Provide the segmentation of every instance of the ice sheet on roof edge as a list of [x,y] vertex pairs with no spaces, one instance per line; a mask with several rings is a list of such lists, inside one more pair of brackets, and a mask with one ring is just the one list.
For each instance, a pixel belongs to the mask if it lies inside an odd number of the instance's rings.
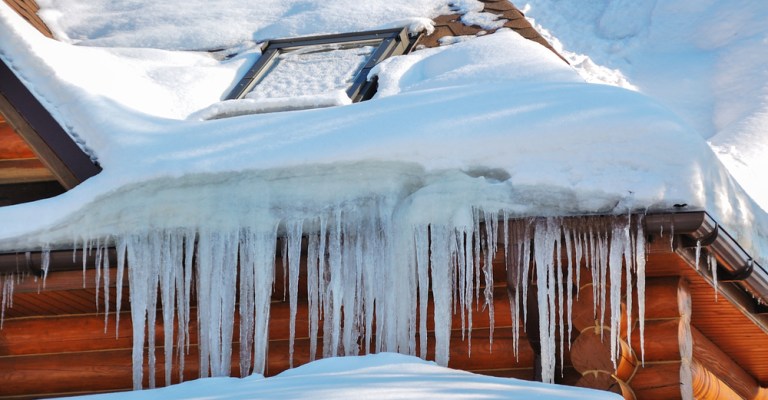
[[[197,223],[185,218],[175,219],[171,210],[157,214],[140,202],[126,213],[146,214],[119,228],[108,223],[101,230],[77,239],[81,251],[96,251],[97,271],[109,269],[105,246],[117,246],[119,280],[128,263],[134,337],[133,363],[135,388],[141,387],[144,358],[153,370],[156,363],[153,327],[156,307],[163,304],[163,325],[172,326],[175,319],[185,330],[165,330],[164,343],[167,380],[175,361],[183,372],[183,357],[173,351],[173,343],[183,349],[189,345],[190,287],[197,287],[201,367],[204,375],[230,375],[234,318],[237,311],[245,328],[240,330],[241,374],[263,371],[266,353],[267,328],[276,252],[280,251],[288,288],[291,318],[290,333],[292,356],[298,293],[298,265],[302,240],[308,243],[308,288],[309,332],[312,359],[321,346],[323,357],[373,352],[394,351],[426,357],[426,322],[427,288],[432,288],[435,305],[435,360],[443,366],[449,362],[451,319],[459,317],[471,347],[472,313],[480,306],[487,309],[493,324],[493,285],[481,285],[493,281],[492,261],[497,248],[520,256],[520,262],[509,262],[508,268],[519,268],[520,283],[536,275],[545,379],[552,382],[557,367],[555,326],[569,330],[574,289],[580,286],[575,260],[583,260],[589,267],[597,288],[593,292],[598,318],[612,328],[612,353],[615,358],[621,298],[619,282],[636,276],[637,287],[642,328],[644,281],[644,250],[642,230],[622,214],[603,224],[585,225],[557,217],[521,219],[511,225],[505,222],[519,213],[492,173],[466,180],[481,186],[486,195],[475,202],[443,202],[443,207],[434,207],[436,199],[455,192],[432,187],[422,196],[412,193],[419,183],[385,179],[406,171],[381,171],[376,190],[367,189],[334,202],[324,198],[337,190],[318,191],[315,201],[292,202],[276,192],[251,199],[250,203],[218,201],[238,194],[224,192],[210,200],[215,209],[235,207],[237,212],[207,215],[202,207]],[[527,284],[513,298],[515,321],[526,314]],[[102,219],[106,214],[96,206],[85,217]],[[103,290],[109,290],[108,273],[101,273]],[[517,350],[520,326],[515,326],[513,341]],[[168,194],[154,187],[145,189],[161,197]],[[567,252],[567,265],[552,255]],[[158,384],[150,373],[150,387]],[[605,292],[609,286],[614,288],[608,297]],[[137,199],[150,197],[138,192]],[[451,315],[457,305],[459,316]],[[295,185],[277,180],[276,184]],[[317,342],[322,331],[322,346]]]

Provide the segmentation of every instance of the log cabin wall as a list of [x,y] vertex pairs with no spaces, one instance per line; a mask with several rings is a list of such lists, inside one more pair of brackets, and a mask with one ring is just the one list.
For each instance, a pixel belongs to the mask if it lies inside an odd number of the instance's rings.
[[[574,305],[574,331],[562,374],[555,373],[559,383],[589,387],[616,392],[628,399],[663,399],[692,398],[731,398],[764,399],[766,365],[759,361],[768,355],[768,346],[754,345],[765,342],[765,335],[725,300],[715,302],[713,290],[661,240],[649,244],[644,353],[640,346],[636,298],[632,315],[633,335],[628,339],[624,321],[619,359],[615,368],[610,360],[610,349],[605,329],[594,317],[589,278],[591,274],[581,273],[582,294]],[[110,275],[109,310],[105,327],[103,289],[98,292],[100,308],[96,306],[95,270],[88,269],[84,277],[81,270],[51,272],[44,289],[31,275],[16,286],[13,307],[6,310],[4,325],[0,333],[0,398],[35,398],[131,389],[131,357],[132,335],[126,279],[122,288],[115,288],[116,277],[114,268]],[[504,257],[500,250],[494,265],[495,330],[492,348],[489,342],[490,329],[488,312],[473,312],[472,352],[470,356],[467,340],[463,340],[459,315],[454,316],[449,367],[491,375],[529,379],[535,377],[534,352],[524,332],[520,339],[519,358],[514,357],[512,333],[513,322],[506,291]],[[289,367],[289,306],[283,294],[282,262],[278,255],[269,329],[267,375],[275,375]],[[294,366],[310,361],[306,293],[299,298]],[[196,329],[191,326],[191,346],[185,357],[184,380],[193,379],[199,375]],[[52,257],[52,263],[80,269],[81,259],[72,261],[71,252],[61,257]],[[163,348],[158,346],[156,380],[159,387],[166,383],[163,371]],[[233,349],[232,374],[238,375],[238,345],[236,341]],[[117,292],[122,294],[119,327],[115,327]],[[428,358],[434,357],[434,337],[429,336]],[[162,327],[158,321],[156,343],[162,343]],[[744,346],[750,349],[751,359],[741,356]],[[179,370],[173,370],[172,382],[179,381]],[[299,285],[306,285],[304,274]]]
[[627,339],[626,312],[622,318],[621,346],[616,367],[611,364],[609,344],[598,339],[599,332],[605,330],[597,320],[593,320],[593,304],[588,295],[574,304],[574,329],[581,331],[571,346],[571,357],[574,366],[583,376],[576,385],[617,392],[627,399],[766,399],[765,364],[759,363],[742,364],[744,359],[740,355],[744,348],[752,349],[751,359],[761,359],[766,356],[765,348],[758,343],[768,344],[768,336],[723,298],[716,302],[714,290],[697,273],[672,251],[668,240],[657,240],[649,246],[646,291],[645,338],[643,347],[640,342],[636,297],[632,320],[633,331],[631,339]]
[[[85,275],[79,270],[51,272],[43,289],[40,281],[29,275],[16,286],[13,307],[5,311],[4,325],[0,333],[0,398],[35,398],[130,390],[132,386],[132,369],[131,364],[132,330],[126,273],[123,287],[115,288],[116,270],[112,268],[110,277],[109,310],[105,324],[103,287],[97,294],[95,270],[88,269]],[[472,345],[470,354],[467,335],[462,339],[461,320],[457,314],[453,322],[449,367],[495,376],[534,379],[533,352],[523,331],[521,333],[518,358],[514,357],[511,310],[507,294],[503,257],[499,255],[494,266],[497,281],[494,289],[495,329],[491,346],[488,311],[473,311]],[[289,304],[283,292],[282,259],[276,259],[276,275],[270,315],[267,368],[266,375],[275,375],[289,368]],[[310,361],[307,294],[300,291],[293,365],[298,366]],[[189,380],[199,376],[196,326],[190,328],[190,349],[185,358],[184,379]],[[157,312],[156,339],[157,369],[154,377],[158,386],[165,386],[161,309]],[[427,358],[434,359],[434,344],[432,314],[433,307],[430,300],[428,311],[429,348]],[[239,375],[238,342],[239,334],[236,321],[233,350],[232,375]],[[566,368],[561,382],[574,384],[579,375],[571,367],[566,353]],[[116,292],[121,294],[120,326],[116,328]],[[74,262],[56,257],[51,261],[76,265],[82,263],[79,259]],[[299,286],[306,287],[306,273],[303,269]],[[179,382],[179,370],[174,368],[172,383]],[[149,372],[145,364],[144,387],[148,385]],[[322,354],[322,340],[320,336],[318,352]],[[193,306],[191,320],[195,321],[196,310]]]

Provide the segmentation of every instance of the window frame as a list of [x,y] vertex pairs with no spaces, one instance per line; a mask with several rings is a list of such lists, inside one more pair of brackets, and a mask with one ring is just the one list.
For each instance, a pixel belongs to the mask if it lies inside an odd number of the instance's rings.
[[421,35],[409,36],[407,27],[360,32],[312,36],[284,39],[270,40],[262,44],[262,54],[224,99],[227,100],[242,99],[259,83],[269,70],[280,54],[304,47],[333,44],[343,45],[376,40],[380,41],[364,66],[358,71],[346,92],[353,103],[370,99],[376,91],[376,84],[375,80],[368,81],[368,76],[372,68],[381,61],[391,56],[406,54],[411,50]]

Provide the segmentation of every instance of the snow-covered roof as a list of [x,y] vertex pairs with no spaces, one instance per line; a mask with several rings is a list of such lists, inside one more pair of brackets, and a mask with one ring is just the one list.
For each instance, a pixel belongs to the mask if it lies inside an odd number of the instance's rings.
[[[729,175],[696,130],[663,105],[642,94],[609,86],[589,84],[550,51],[508,30],[386,61],[376,68],[380,90],[373,101],[341,107],[205,121],[187,120],[191,114],[219,102],[259,53],[254,41],[296,35],[359,30],[404,25],[417,29],[429,26],[428,18],[452,12],[443,1],[357,4],[339,0],[317,8],[290,2],[265,3],[256,11],[225,2],[215,7],[173,6],[169,3],[144,3],[141,14],[110,2],[41,1],[43,17],[62,42],[48,40],[35,32],[3,4],[1,55],[69,131],[93,150],[105,171],[60,198],[3,209],[3,248],[32,247],[47,243],[70,242],[73,237],[112,234],[149,225],[201,223],[195,215],[224,214],[219,196],[253,198],[237,189],[251,178],[257,187],[287,174],[321,186],[314,193],[296,186],[268,184],[280,206],[262,198],[264,209],[281,209],[289,197],[296,208],[309,209],[397,186],[403,200],[406,193],[450,192],[444,207],[411,213],[422,219],[456,216],[457,208],[493,204],[519,215],[622,213],[628,210],[667,209],[678,203],[710,211],[749,248],[757,248],[763,213]],[[222,61],[210,52],[179,51],[179,49],[233,48],[236,56]],[[461,13],[478,12],[479,1],[456,2]],[[361,173],[386,163],[387,178]],[[247,201],[228,201],[229,214],[237,215]],[[170,216],[158,205],[169,202],[180,204]],[[320,189],[330,187],[325,181],[338,183],[330,193]],[[164,201],[160,201],[159,187],[166,188]]]
[[[288,231],[289,242],[300,244],[302,229],[320,229],[339,244],[342,229],[359,229],[362,238],[375,238],[365,254],[394,256],[394,245],[422,249],[438,237],[447,248],[432,253],[449,254],[458,234],[477,233],[478,215],[510,217],[632,213],[680,208],[707,210],[765,265],[767,216],[730,175],[687,113],[643,93],[643,83],[565,51],[576,70],[550,50],[508,29],[445,41],[447,45],[385,60],[370,73],[378,78],[378,94],[370,101],[334,107],[206,120],[199,117],[204,111],[227,106],[221,101],[260,54],[259,42],[266,39],[397,27],[430,31],[432,18],[457,11],[470,21],[497,28],[495,17],[484,14],[480,1],[372,1],[334,0],[320,4],[301,1],[265,1],[256,9],[231,1],[175,4],[171,2],[116,3],[107,1],[86,2],[43,0],[41,14],[61,42],[42,37],[6,6],[0,3],[0,56],[73,137],[97,157],[104,171],[59,197],[0,209],[0,248],[8,251],[115,240],[144,255],[151,255],[156,231],[182,240],[236,243],[239,239],[274,244],[275,230]],[[631,20],[618,0],[603,11],[602,17]],[[377,236],[396,228],[402,230],[390,244]],[[620,40],[623,28],[615,22],[606,28]],[[625,250],[634,255],[627,224]],[[547,237],[559,237],[559,230],[542,227]],[[588,84],[587,80],[609,81],[615,85]]]

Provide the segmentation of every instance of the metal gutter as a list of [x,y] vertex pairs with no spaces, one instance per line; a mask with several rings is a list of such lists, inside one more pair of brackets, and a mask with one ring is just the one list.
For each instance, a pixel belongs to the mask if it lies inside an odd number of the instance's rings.
[[[758,263],[707,213],[703,211],[648,214],[642,218],[646,235],[654,237],[671,235],[673,250],[694,269],[698,266],[697,272],[754,322],[768,333],[768,271]],[[41,251],[0,254],[0,274],[16,273],[29,274],[40,274],[43,262]],[[50,268],[48,272],[83,269],[83,250],[51,250],[50,255]],[[85,265],[89,268],[93,268],[95,261],[95,249],[85,256]],[[114,247],[107,249],[111,265],[116,265],[117,256]],[[706,262],[712,255],[717,263],[715,275]]]
[[[709,214],[703,211],[648,214],[644,219],[645,233],[651,235],[673,235],[673,250],[679,255],[706,280],[711,284],[752,321],[768,334],[768,271],[754,260]],[[716,261],[715,271],[708,267],[707,261],[712,255]]]

